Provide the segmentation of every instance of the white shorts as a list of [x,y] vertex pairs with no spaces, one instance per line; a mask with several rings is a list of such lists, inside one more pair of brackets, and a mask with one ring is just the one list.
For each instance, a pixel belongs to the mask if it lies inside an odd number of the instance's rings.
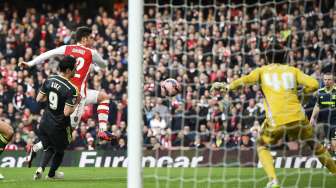
[[99,91],[95,90],[88,89],[86,97],[81,98],[81,99],[75,110],[70,116],[71,122],[71,126],[74,128],[76,128],[79,124],[81,118],[84,112],[85,108],[86,105],[91,104],[97,104],[98,100]]

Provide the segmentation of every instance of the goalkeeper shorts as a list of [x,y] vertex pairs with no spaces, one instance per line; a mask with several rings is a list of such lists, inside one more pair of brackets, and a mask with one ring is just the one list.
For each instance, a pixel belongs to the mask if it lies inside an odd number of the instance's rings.
[[285,138],[287,136],[296,140],[300,140],[305,141],[312,139],[313,139],[314,130],[312,126],[309,122],[307,118],[303,119],[305,120],[300,121],[296,121],[285,124],[284,125],[272,126],[265,120],[264,121],[262,125],[260,136],[258,140],[261,144],[272,145],[277,143],[281,138]]

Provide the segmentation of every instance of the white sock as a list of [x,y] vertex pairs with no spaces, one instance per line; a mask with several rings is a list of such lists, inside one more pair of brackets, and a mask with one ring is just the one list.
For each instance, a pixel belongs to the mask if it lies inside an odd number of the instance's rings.
[[108,118],[109,110],[109,100],[105,100],[101,102],[100,101],[100,105],[99,103],[97,110],[99,123],[99,131],[106,131],[107,129]]
[[33,145],[32,150],[35,152],[37,152],[43,148],[42,142],[41,141]]

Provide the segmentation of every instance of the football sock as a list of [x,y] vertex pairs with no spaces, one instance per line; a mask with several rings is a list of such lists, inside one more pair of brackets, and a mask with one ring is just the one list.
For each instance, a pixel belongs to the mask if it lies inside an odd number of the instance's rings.
[[55,173],[58,168],[61,164],[63,159],[64,153],[65,152],[56,152],[53,158],[52,162],[48,175],[50,177],[54,177],[55,175]]
[[97,109],[99,124],[99,131],[105,131],[107,130],[107,126],[109,110],[109,100],[104,100],[98,105]]
[[8,141],[1,133],[0,135],[0,154],[3,152],[8,142]]
[[257,150],[258,150],[258,153],[259,159],[266,173],[270,180],[272,180],[277,179],[275,171],[275,168],[273,164],[273,158],[270,152],[267,148],[263,146],[259,146]]
[[40,168],[41,166],[44,172],[45,168],[48,164],[51,158],[54,154],[54,150],[49,148],[46,150],[44,150],[43,155],[43,157],[40,164]]
[[318,158],[321,163],[332,173],[336,175],[336,165],[331,156],[329,152],[320,144],[319,143],[315,151],[315,154]]

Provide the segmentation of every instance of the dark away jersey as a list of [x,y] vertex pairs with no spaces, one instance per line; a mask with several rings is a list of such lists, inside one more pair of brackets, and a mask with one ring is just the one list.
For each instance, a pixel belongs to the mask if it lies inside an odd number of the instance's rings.
[[328,90],[324,87],[318,90],[317,95],[317,105],[318,105],[320,109],[319,118],[320,121],[334,125],[336,125],[336,86],[335,86],[328,91],[326,91]]
[[70,81],[63,77],[58,75],[53,75],[48,78],[43,84],[40,90],[41,93],[47,96],[47,106],[44,113],[42,117],[42,122],[49,124],[53,124],[59,127],[67,127],[70,123],[70,117],[65,117],[64,113],[64,109],[65,105],[74,106],[78,97],[78,93],[74,85]]

